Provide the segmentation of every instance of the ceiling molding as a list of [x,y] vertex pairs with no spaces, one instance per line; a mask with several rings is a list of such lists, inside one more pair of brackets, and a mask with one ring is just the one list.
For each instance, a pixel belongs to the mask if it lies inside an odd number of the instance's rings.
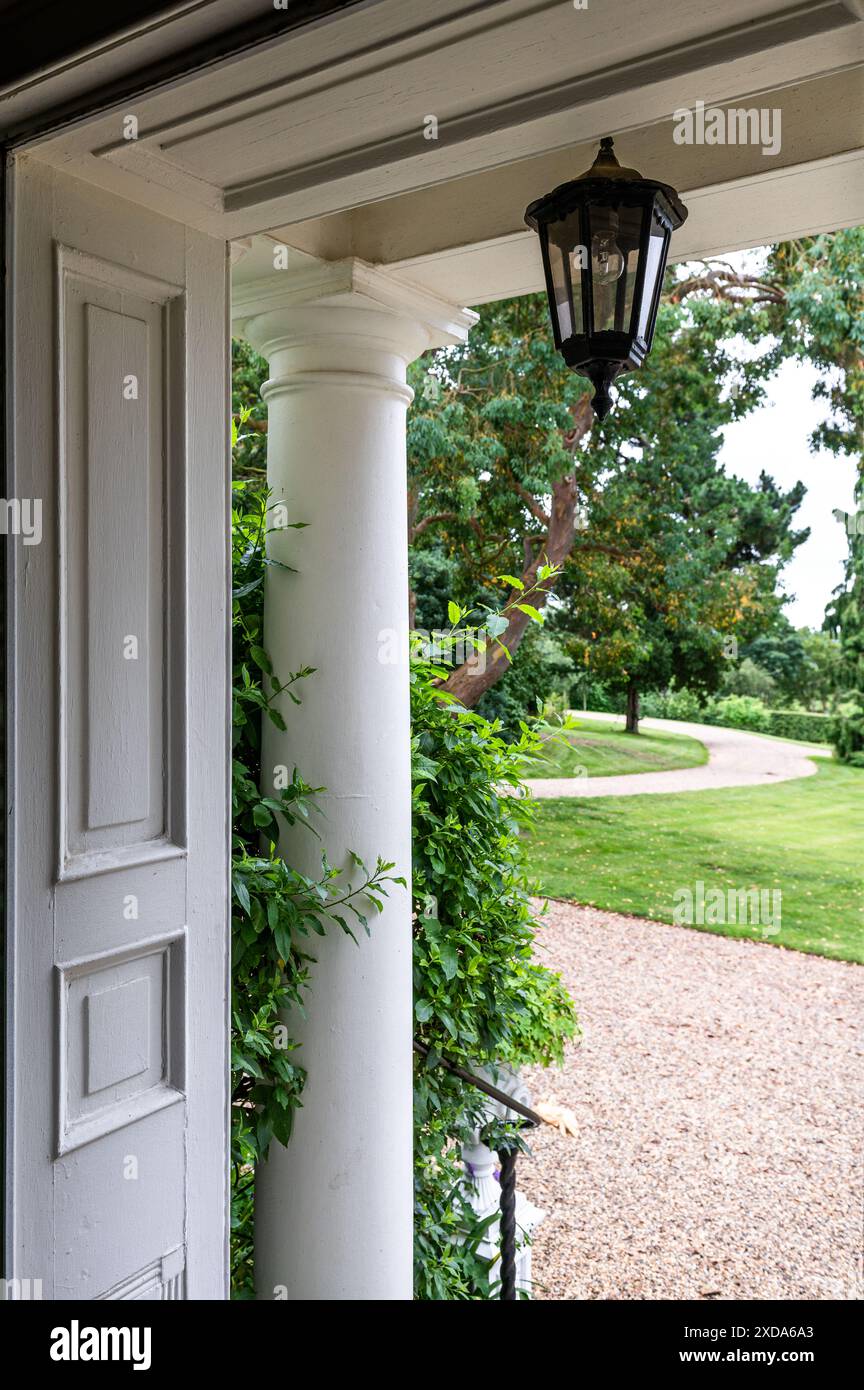
[[[275,229],[284,242],[329,259],[352,254],[373,263],[405,263],[413,257],[484,242],[524,231],[523,212],[528,203],[590,165],[597,147],[593,141],[545,153],[368,204],[350,211]],[[749,179],[819,160],[829,160],[861,145],[861,111],[864,107],[864,66],[784,88],[768,96],[767,104],[778,109],[778,130],[782,116],[782,148],[774,155],[763,155],[760,147],[681,145],[673,141],[673,124],[668,118],[630,131],[615,139],[621,160],[684,191],[718,184],[729,188],[733,179]]]
[[[50,27],[54,58],[29,67],[25,56],[11,58],[7,66],[7,80],[0,85],[0,140],[18,146],[108,109],[116,102],[156,91],[185,76],[194,76],[231,55],[257,50],[274,40],[284,40],[287,32],[320,23],[350,8],[369,8],[382,0],[292,0],[290,12],[252,0],[183,0],[174,5],[114,4],[110,27],[97,17],[82,29],[80,7],[69,6],[68,0],[49,0],[48,9],[26,19]],[[40,43],[43,56],[47,45]]]
[[[855,24],[854,18],[839,0],[820,0],[815,4],[800,5],[787,12],[658,51],[561,82],[555,83],[442,121],[439,132],[442,147],[459,145],[562,113],[576,112],[601,100],[711,68]],[[308,189],[418,157],[419,132],[416,127],[339,152],[328,159],[314,159],[263,178],[243,180],[225,186],[224,205],[228,212],[291,195]],[[183,140],[162,142],[162,150],[183,149]],[[731,97],[730,101],[758,95],[756,90]]]
[[[410,57],[439,53],[464,39],[464,29],[450,40],[432,37],[501,6],[506,0],[467,0],[461,7],[449,13],[426,16],[402,29],[318,60],[274,80],[259,83],[229,99],[210,100],[177,119],[148,125],[142,137],[158,142],[162,149],[168,151],[199,135],[205,135],[232,125],[244,112],[240,108],[251,107],[254,114],[265,114],[272,110],[283,110],[302,97],[336,89],[349,77],[357,76],[358,66],[372,60],[369,65],[361,67],[364,74],[389,72],[400,60],[407,45],[419,40],[419,45],[411,49]],[[533,15],[559,6],[562,0],[533,0],[523,13]],[[472,35],[485,30],[491,32],[502,23],[501,17],[471,29]],[[93,153],[108,156],[124,142],[115,139]],[[263,102],[269,96],[280,98],[268,105]],[[307,83],[311,84],[307,90],[296,92]],[[289,87],[294,94],[285,98]]]

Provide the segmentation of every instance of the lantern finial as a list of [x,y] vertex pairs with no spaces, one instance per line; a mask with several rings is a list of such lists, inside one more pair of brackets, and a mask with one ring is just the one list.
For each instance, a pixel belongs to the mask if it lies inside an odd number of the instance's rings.
[[614,151],[614,139],[610,136],[604,136],[600,141],[598,150],[591,168],[579,176],[579,180],[596,179],[610,179],[634,181],[641,179],[641,174],[634,168],[621,166]]
[[613,399],[609,389],[618,372],[617,364],[609,363],[592,363],[586,374],[594,387],[594,393],[591,400],[591,404],[595,417],[599,420],[603,420],[609,412],[613,403]]

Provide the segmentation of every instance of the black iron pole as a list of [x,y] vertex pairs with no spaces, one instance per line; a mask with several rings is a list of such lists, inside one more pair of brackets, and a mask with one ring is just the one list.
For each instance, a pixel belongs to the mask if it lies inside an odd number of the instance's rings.
[[500,1299],[515,1301],[517,1297],[516,1286],[516,1165],[518,1149],[499,1149],[501,1194],[500,1199],[499,1237],[500,1247]]

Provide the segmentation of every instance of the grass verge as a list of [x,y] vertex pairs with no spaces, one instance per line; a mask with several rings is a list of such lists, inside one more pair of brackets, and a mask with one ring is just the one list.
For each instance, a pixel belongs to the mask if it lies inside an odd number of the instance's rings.
[[761,940],[842,960],[864,962],[864,855],[864,770],[817,761],[817,775],[769,786],[647,796],[550,800],[539,803],[536,825],[527,840],[528,859],[545,895],[672,923],[676,890],[704,888],[781,890],[780,931],[766,934],[763,925],[746,922],[710,923],[696,929]]
[[575,729],[560,733],[548,743],[548,755],[526,767],[526,776],[532,778],[559,778],[583,776],[604,776],[672,770],[697,766],[707,762],[707,750],[697,739],[671,732],[643,729],[637,736],[627,734],[622,727],[611,727],[601,721],[578,718]]

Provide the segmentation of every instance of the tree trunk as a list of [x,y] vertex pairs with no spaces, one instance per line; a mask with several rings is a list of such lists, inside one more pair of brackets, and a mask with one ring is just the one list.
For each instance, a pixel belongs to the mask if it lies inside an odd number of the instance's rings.
[[[532,619],[515,606],[522,601],[523,589],[511,592],[503,611],[509,625],[496,642],[489,641],[485,655],[485,665],[474,658],[457,667],[443,686],[467,708],[473,708],[481,698],[508,670],[512,656],[518,648]],[[551,588],[551,580],[536,588],[538,568],[545,563],[555,566],[563,564],[572,548],[576,530],[576,515],[579,493],[575,476],[568,475],[553,484],[547,533],[544,541],[533,554],[526,554],[526,562],[520,577],[525,590],[533,590],[528,599],[529,604],[541,611],[545,605]],[[588,432],[594,419],[588,393],[573,408],[574,429],[566,433],[565,440],[570,449]]]
[[[444,684],[444,688],[468,708],[473,708],[484,694],[505,674],[532,618],[515,606],[522,601],[523,590],[516,590],[509,595],[503,614],[508,620],[508,626],[497,641],[488,641],[484,662],[475,658],[459,666]],[[527,602],[540,611],[546,604],[552,581],[545,582],[537,588],[537,573],[542,564],[561,565],[571,550],[574,538],[578,489],[574,478],[570,475],[554,484],[548,532],[544,542],[520,576],[525,590],[532,590]]]
[[626,732],[633,734],[639,734],[639,692],[635,683],[630,683],[627,688],[626,711]]

